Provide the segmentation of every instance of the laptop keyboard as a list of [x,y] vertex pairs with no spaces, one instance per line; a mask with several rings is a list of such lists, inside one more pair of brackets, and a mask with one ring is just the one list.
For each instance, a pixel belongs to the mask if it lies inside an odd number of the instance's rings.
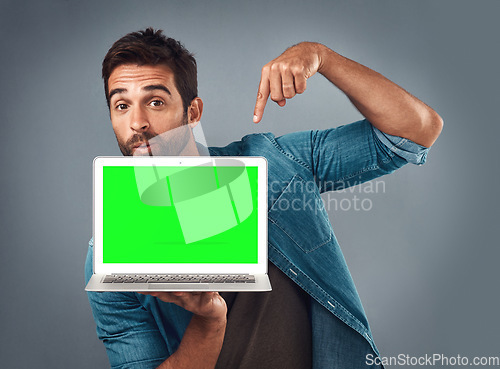
[[171,275],[141,275],[137,274],[131,275],[116,274],[112,275],[106,275],[102,283],[255,283],[255,277],[252,275],[215,275],[211,274],[199,275],[187,275],[183,274]]

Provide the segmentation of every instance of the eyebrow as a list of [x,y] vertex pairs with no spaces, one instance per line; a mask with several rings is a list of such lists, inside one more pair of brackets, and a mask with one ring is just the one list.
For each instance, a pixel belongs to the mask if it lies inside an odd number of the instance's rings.
[[161,84],[157,84],[155,85],[149,85],[142,88],[142,90],[146,91],[161,90],[165,91],[167,93],[171,96],[171,93],[169,89],[165,86]]
[[[160,90],[164,91],[170,95],[171,96],[172,95],[169,89],[165,86],[161,84],[154,84],[156,85],[151,85],[145,86],[141,89],[144,91],[149,91]],[[109,99],[111,99],[113,95],[121,93],[125,93],[129,90],[122,88],[118,88],[111,90],[109,94]]]
[[110,91],[109,96],[109,100],[111,99],[113,95],[120,93],[128,92],[127,91],[127,89],[119,88],[115,89],[114,89]]

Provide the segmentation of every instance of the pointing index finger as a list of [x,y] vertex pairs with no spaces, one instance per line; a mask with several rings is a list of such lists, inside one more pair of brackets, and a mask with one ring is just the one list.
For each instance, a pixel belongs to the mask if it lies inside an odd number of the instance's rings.
[[265,67],[262,72],[258,91],[257,98],[254,110],[254,115],[253,119],[254,123],[258,123],[261,121],[266,104],[270,94],[269,75]]

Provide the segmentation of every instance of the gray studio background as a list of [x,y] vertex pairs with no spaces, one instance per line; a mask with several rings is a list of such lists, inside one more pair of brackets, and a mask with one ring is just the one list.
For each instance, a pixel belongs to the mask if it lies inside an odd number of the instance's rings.
[[379,349],[383,356],[441,354],[452,356],[500,356],[500,298],[498,292],[498,209],[499,71],[499,1],[415,1],[384,0],[247,2],[161,1],[28,1],[0,1],[0,100],[1,220],[0,276],[2,283],[0,310],[0,355],[2,368],[101,368],[109,366],[103,345],[98,340],[84,288],[83,266],[91,231],[91,164],[96,155],[120,155],[107,113],[100,73],[101,60],[112,43],[123,34],[152,25],[181,40],[197,57],[199,68],[199,93],[206,103],[202,123],[208,145],[224,145],[251,132],[270,131],[278,135],[303,129],[322,129],[359,120],[360,116],[344,96],[319,75],[309,80],[307,92],[289,101],[284,109],[270,103],[259,126],[251,122],[261,67],[291,45],[303,40],[319,41],[346,56],[379,71],[437,110],[445,120],[444,130],[422,167],[408,165],[384,180],[385,190],[367,194],[361,191],[325,196],[326,203],[333,205],[333,199],[353,201],[353,195],[371,202],[370,211],[330,207],[329,214],[364,304]]

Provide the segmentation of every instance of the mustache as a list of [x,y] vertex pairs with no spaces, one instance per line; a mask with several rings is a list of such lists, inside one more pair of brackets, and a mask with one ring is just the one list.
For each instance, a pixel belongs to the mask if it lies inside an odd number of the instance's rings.
[[125,144],[128,147],[133,147],[136,143],[141,142],[146,142],[150,140],[157,135],[156,133],[144,132],[146,133],[139,134],[135,134],[131,137],[129,138]]

